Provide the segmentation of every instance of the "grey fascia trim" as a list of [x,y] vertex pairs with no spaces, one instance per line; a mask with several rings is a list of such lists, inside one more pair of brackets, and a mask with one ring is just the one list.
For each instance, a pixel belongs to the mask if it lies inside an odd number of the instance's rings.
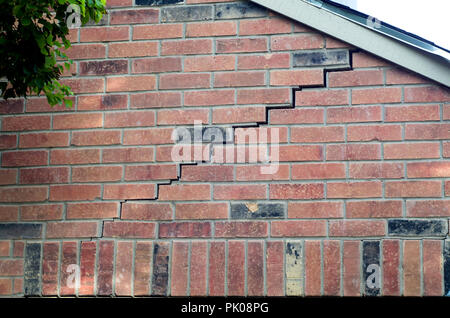
[[302,0],[251,0],[251,1],[313,28],[321,31],[327,34],[401,66],[444,85],[450,88],[450,63],[435,55],[431,54],[398,40],[374,31],[366,27],[309,3]]

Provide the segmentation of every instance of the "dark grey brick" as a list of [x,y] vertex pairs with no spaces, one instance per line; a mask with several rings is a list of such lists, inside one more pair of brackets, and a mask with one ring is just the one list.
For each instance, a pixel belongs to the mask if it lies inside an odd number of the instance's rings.
[[199,128],[187,127],[183,127],[176,130],[176,143],[215,143],[220,144],[233,142],[233,128],[213,127],[205,127]]
[[215,10],[215,19],[231,19],[244,18],[263,17],[268,15],[268,10],[259,5],[249,2],[242,2],[240,3],[236,3],[220,4],[216,5]]
[[185,6],[166,8],[161,8],[161,22],[175,22],[192,21],[211,20],[213,17],[213,6],[205,5],[207,6],[199,6]]
[[167,296],[168,292],[168,280],[169,276],[168,272],[169,260],[169,244],[164,242],[155,243],[154,247],[153,260],[153,269],[152,290],[152,294],[156,296]]
[[232,203],[231,206],[231,219],[261,219],[280,218],[284,218],[286,209],[286,205],[279,203],[246,203],[248,204],[240,203]]
[[394,236],[446,236],[448,232],[448,222],[445,220],[404,220],[397,219],[395,220],[388,220],[388,234]]
[[0,223],[0,239],[34,239],[42,237],[42,224],[26,223]]
[[185,2],[183,1],[185,0],[135,0],[135,4],[138,5],[161,6],[160,5],[176,4]]
[[446,296],[450,296],[450,240],[446,240],[444,246],[444,291],[445,291],[444,295]]
[[380,241],[363,241],[363,282],[365,286],[365,295],[370,296],[376,296],[380,294],[381,273],[380,270]]
[[24,270],[24,291],[25,295],[29,296],[33,296],[40,295],[41,291],[41,243],[27,243],[25,247]]
[[293,66],[296,67],[324,66],[331,67],[337,66],[336,67],[350,66],[349,51],[347,50],[333,50],[331,51],[325,51],[303,52],[293,53]]
[[106,61],[96,61],[80,62],[80,75],[101,75],[122,74],[127,73],[128,69],[128,60],[110,60]]

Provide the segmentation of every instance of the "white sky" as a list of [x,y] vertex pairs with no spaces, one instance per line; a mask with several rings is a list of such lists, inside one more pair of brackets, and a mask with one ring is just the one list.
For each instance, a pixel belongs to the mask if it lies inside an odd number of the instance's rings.
[[[386,22],[409,32],[416,34],[445,48],[450,50],[450,0],[357,0],[357,10],[377,18],[382,21]],[[347,2],[348,0],[333,0],[337,2]],[[353,3],[356,0],[349,0]]]

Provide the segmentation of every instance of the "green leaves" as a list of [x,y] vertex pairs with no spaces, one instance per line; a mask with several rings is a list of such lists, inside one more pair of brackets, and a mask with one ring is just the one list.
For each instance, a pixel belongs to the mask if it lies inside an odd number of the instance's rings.
[[0,0],[0,28],[1,32],[0,41],[0,78],[6,77],[8,83],[0,82],[1,95],[4,99],[18,97],[26,97],[32,94],[45,94],[50,105],[64,104],[68,107],[72,107],[72,102],[68,97],[74,95],[69,87],[58,82],[65,68],[70,69],[72,61],[68,59],[66,54],[60,50],[69,48],[71,44],[67,37],[69,30],[67,23],[68,9],[70,5],[78,6],[76,11],[84,25],[91,20],[99,22],[106,10],[106,0]]

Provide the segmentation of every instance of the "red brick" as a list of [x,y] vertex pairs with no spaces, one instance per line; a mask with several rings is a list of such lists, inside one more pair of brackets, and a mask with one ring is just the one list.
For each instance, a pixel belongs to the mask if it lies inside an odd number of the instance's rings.
[[70,201],[91,200],[95,200],[96,198],[100,198],[101,194],[101,186],[99,185],[51,185],[50,188],[50,196],[49,201]]
[[186,57],[184,60],[184,72],[197,72],[220,71],[229,71],[235,69],[235,56],[204,56]]
[[323,158],[323,147],[314,145],[289,145],[285,146],[272,146],[270,149],[270,155],[273,160],[277,159],[281,162],[294,161],[321,161]]
[[349,101],[348,92],[347,90],[304,90],[295,92],[296,100],[296,106],[327,106],[344,105],[348,105]]
[[91,93],[103,93],[105,85],[103,78],[85,78],[83,79],[77,78],[75,79],[66,79],[60,80],[61,84],[69,86],[72,90],[74,94]]
[[0,170],[0,185],[11,185],[16,184],[17,174],[17,169],[2,169],[4,170]]
[[225,242],[220,242],[214,241],[210,243],[209,250],[209,296],[225,296],[225,262],[226,264],[225,255]]
[[348,126],[347,133],[347,141],[391,141],[402,140],[402,127],[399,125],[364,125],[362,126]]
[[182,71],[182,62],[181,58],[168,57],[166,58],[153,58],[137,59],[133,61],[132,66],[132,73],[161,73],[178,71]]
[[91,295],[95,294],[95,276],[96,254],[96,242],[87,241],[81,242],[80,259],[80,285],[78,293],[80,295]]
[[357,53],[353,53],[353,67],[356,68],[360,68],[379,67],[387,66],[391,65],[388,62],[378,58],[370,54],[362,52],[355,52]]
[[[50,106],[46,97],[42,98],[38,97],[39,98],[28,98],[26,104],[26,111],[27,113],[50,112],[60,112],[75,111],[74,107],[70,108],[64,103],[61,105],[58,104],[54,106]],[[74,102],[75,102],[75,98],[68,98]],[[75,65],[77,64],[73,64],[72,68],[77,66]],[[76,75],[76,71],[75,69],[75,74],[73,75]]]
[[267,222],[249,221],[225,221],[221,222],[215,222],[215,237],[230,238],[252,238],[267,237],[268,233],[268,226]]
[[349,170],[350,178],[355,179],[381,179],[402,178],[404,175],[404,168],[403,163],[350,163]]
[[122,177],[122,172],[123,168],[120,166],[97,166],[93,167],[72,167],[72,182],[95,182],[116,181],[120,181]]
[[196,121],[200,121],[203,124],[207,124],[209,121],[209,109],[189,109],[187,110],[162,110],[158,112],[157,125],[186,125],[195,124]]
[[106,82],[107,92],[133,91],[154,90],[156,87],[156,80],[155,76],[151,75],[145,75],[141,76],[119,77],[113,77],[107,78],[107,84]]
[[128,200],[135,199],[151,199],[155,198],[155,184],[109,184],[104,186],[103,199],[124,199]]
[[[247,166],[236,166],[236,181],[260,181],[283,180],[289,180],[289,169],[290,171],[289,165],[278,165],[276,171],[272,170],[272,167],[267,165],[250,166],[246,165]],[[274,173],[265,174],[263,169]]]
[[384,236],[386,233],[385,227],[386,229],[385,220],[333,220],[329,222],[329,236],[334,237],[357,237]]
[[263,242],[259,241],[249,241],[247,247],[247,296],[264,296],[264,275]]
[[340,202],[288,202],[288,217],[291,218],[301,219],[318,218],[330,219],[331,218],[343,218],[343,204]]
[[450,118],[450,105],[443,105],[443,120],[449,120]]
[[67,50],[65,52],[69,59],[102,59],[106,57],[106,46],[103,44],[74,44]]
[[197,23],[190,23],[186,25],[186,37],[209,37],[228,36],[237,35],[237,28],[236,21],[219,21],[221,22]]
[[428,139],[433,140],[446,139],[450,139],[450,124],[444,123],[442,124],[407,124],[405,131],[405,139],[410,140],[421,140]]
[[100,150],[96,149],[71,149],[69,150],[52,150],[50,154],[50,164],[79,164],[100,163]]
[[195,255],[195,257],[191,257],[190,272],[190,296],[206,296],[207,292],[207,241],[193,241],[191,247],[191,255]]
[[128,203],[122,203],[121,219],[132,220],[171,220],[173,212],[172,211],[172,207],[168,204],[138,203],[134,203],[128,202]]
[[176,219],[184,219],[188,220],[197,219],[228,219],[228,204],[222,203],[191,203],[193,204],[183,203],[185,204],[179,203],[181,204],[176,204]]
[[73,114],[53,115],[53,129],[79,129],[94,128],[98,128],[102,127],[103,123],[103,117],[101,113],[96,113],[92,114],[91,113],[87,114]]
[[205,161],[209,161],[210,145],[200,145],[202,144],[192,145],[185,144],[183,145],[179,144],[176,146],[161,146],[156,148],[156,161],[161,162],[184,162]]
[[329,73],[329,87],[351,87],[360,86],[379,85],[383,85],[383,70],[356,70],[354,71],[349,71],[333,72]]
[[341,41],[331,37],[326,36],[328,37],[325,38],[326,42],[326,48],[332,48],[330,49],[337,48],[351,48],[353,47],[349,44]]
[[10,99],[6,100],[2,99],[0,102],[0,114],[13,114],[24,113],[24,99]]
[[265,107],[241,107],[239,108],[225,108],[213,109],[213,124],[238,123],[249,123],[264,122],[266,119]]
[[305,237],[322,236],[326,236],[326,221],[322,220],[300,220],[298,221],[290,220],[288,221],[272,221],[271,234],[272,237]]
[[[0,202],[36,202],[43,201],[47,200],[48,194],[48,187],[15,187],[9,188],[2,187],[0,190]],[[8,209],[9,214],[13,212]]]
[[324,188],[323,184],[319,183],[313,183],[309,184],[270,184],[270,199],[282,199],[280,200],[289,199],[320,199],[324,197]]
[[370,89],[364,89],[352,90],[352,104],[355,105],[361,104],[382,103],[397,103],[401,102],[402,96],[402,88],[372,88]]
[[439,197],[442,195],[442,191],[441,187],[442,185],[440,181],[391,181],[385,183],[385,196],[388,197]]
[[355,201],[353,202],[346,202],[346,218],[389,218],[402,217],[402,201]]
[[103,163],[114,163],[135,162],[154,162],[154,148],[114,148],[112,149],[103,149],[103,153],[102,160]]
[[365,122],[373,122],[382,121],[382,110],[380,106],[369,106],[367,107],[353,107],[333,108],[327,110],[327,123],[342,123]]
[[173,128],[158,128],[156,129],[134,130],[124,132],[123,141],[123,145],[145,145],[166,144],[173,144],[172,136]]
[[184,106],[205,106],[226,105],[231,105],[235,103],[235,90],[219,90],[217,91],[189,91],[184,93]]
[[249,200],[266,199],[267,196],[266,191],[266,185],[215,185],[214,190],[214,200]]
[[172,251],[171,284],[171,296],[187,296],[189,276],[188,270],[189,268],[189,242],[184,242],[174,241]]
[[63,205],[55,204],[48,204],[44,205],[25,205],[21,207],[21,221],[34,221],[55,220],[61,220],[63,215]]
[[[135,26],[133,29],[133,40],[158,39],[181,38],[183,35],[183,24],[158,24],[156,25],[151,25]],[[167,41],[162,43],[167,44]]]
[[323,85],[323,70],[318,69],[316,70],[278,70],[270,72],[270,86],[302,86]]
[[187,40],[167,41],[163,41],[161,45],[161,55],[187,55],[208,54],[212,54],[212,40],[208,39],[200,39],[198,40]]
[[290,33],[292,29],[292,26],[290,21],[286,19],[282,18],[274,18],[270,19],[246,20],[240,21],[239,35],[243,36],[244,35],[274,34],[286,33]]
[[411,159],[440,158],[440,147],[439,143],[434,143],[429,142],[425,143],[402,143],[384,144],[384,159]]
[[65,132],[54,132],[50,133],[36,133],[22,134],[20,135],[19,146],[21,148],[43,148],[60,147],[64,147],[69,146],[69,133]]
[[381,159],[381,151],[380,144],[340,144],[336,145],[327,145],[327,161],[337,160],[341,161],[364,160],[377,160]]
[[143,166],[127,166],[125,169],[125,181],[141,181],[160,180],[177,179],[177,169],[176,165],[145,165]]
[[307,143],[328,142],[343,142],[345,139],[345,132],[344,127],[338,126],[332,126],[328,127],[291,127],[291,142]]
[[60,246],[59,242],[45,242],[43,246],[42,274],[42,295],[58,295],[58,279],[59,257],[59,250]]
[[0,295],[4,296],[6,295],[10,296],[13,292],[12,288],[12,284],[13,280],[9,278],[0,278]]
[[237,104],[241,105],[246,104],[286,104],[290,103],[290,88],[271,88],[269,89],[246,89],[237,91]]
[[407,174],[408,178],[423,178],[450,177],[450,162],[418,162],[414,163],[407,163]]
[[5,222],[12,221],[18,221],[19,207],[17,206],[1,206],[0,204],[0,221],[7,221]]
[[13,252],[13,257],[23,257],[24,255],[24,251],[25,243],[20,241],[14,241]]
[[80,42],[100,42],[121,41],[129,41],[129,26],[122,26],[120,27],[98,27],[80,28]]
[[245,241],[228,241],[228,261],[227,280],[227,284],[228,296],[241,296],[245,295]]
[[98,219],[113,218],[117,218],[119,214],[119,204],[115,202],[103,202],[99,203],[72,203],[67,204],[66,219]]
[[265,127],[259,127],[255,128],[251,127],[252,128],[235,128],[234,139],[236,144],[253,144],[280,143],[288,143],[288,127],[271,127],[273,128]]
[[432,105],[416,106],[410,105],[408,106],[386,107],[385,110],[385,120],[388,122],[393,122],[416,121],[440,121],[440,109],[439,105]]
[[133,242],[128,242],[118,241],[117,244],[116,260],[115,269],[115,295],[120,296],[130,296],[132,293],[132,282],[133,250]]
[[[155,9],[140,9],[138,10],[134,9],[131,10],[124,10],[112,11],[110,21],[111,24],[127,24],[125,25],[140,23],[159,23],[159,10]],[[132,6],[132,1],[126,0],[108,0],[108,6]]]
[[360,296],[361,273],[360,272],[361,263],[360,246],[360,241],[343,241],[343,259],[342,263],[343,267],[343,292],[344,296]]
[[331,296],[340,296],[341,292],[341,287],[340,289],[341,281],[341,274],[340,245],[340,241],[323,241],[323,263],[324,267],[323,272],[323,294]]
[[153,92],[151,93],[145,93],[135,94],[131,95],[130,102],[130,108],[151,108],[170,107],[174,107],[181,106],[181,92]]
[[159,89],[177,89],[198,88],[210,88],[210,74],[162,74],[160,77]]
[[182,171],[181,180],[186,181],[201,181],[206,182],[206,181],[210,182],[223,181],[233,181],[233,166],[185,166]]
[[[136,242],[135,257],[134,282],[134,295],[137,296],[150,295],[150,284],[152,269],[152,263],[151,261],[153,257],[152,249],[153,247],[152,242]],[[171,263],[175,265],[174,261]]]
[[321,266],[322,262],[321,255],[321,241],[305,241],[305,266],[305,296],[321,296]]
[[2,131],[17,131],[38,130],[45,130],[50,129],[51,125],[51,116],[15,116],[13,117],[4,117],[2,120]]
[[216,53],[233,53],[254,52],[263,52],[267,51],[267,39],[263,38],[240,38],[236,39],[216,39]]
[[383,243],[383,296],[400,296],[400,275],[399,271],[400,261],[400,245],[398,240],[384,240]]
[[98,226],[97,222],[51,222],[47,224],[46,238],[81,238],[86,237],[86,238],[98,236]]
[[276,53],[272,54],[256,55],[242,55],[238,56],[238,70],[263,69],[288,68],[290,67],[290,54],[286,53]]
[[448,90],[442,87],[436,86],[430,86],[426,87],[404,87],[404,98],[405,102],[448,102],[450,99],[450,94]]
[[128,57],[137,57],[158,56],[158,42],[127,42],[125,43],[113,43],[109,44],[108,56],[109,58]]
[[0,257],[9,257],[10,255],[10,242],[8,241],[0,241]]
[[159,200],[164,201],[180,201],[203,200],[209,200],[211,196],[210,195],[211,188],[209,184],[188,185],[176,184],[171,185],[159,185]]
[[444,142],[443,145],[443,157],[446,158],[450,158],[450,142]]
[[403,285],[403,296],[421,296],[421,280],[420,251],[420,241],[416,240],[404,240],[403,243]]
[[273,36],[271,40],[271,49],[274,51],[288,51],[297,50],[318,49],[324,47],[324,38],[320,35],[312,34],[297,34],[293,36]]
[[368,182],[333,182],[335,183],[329,182],[327,185],[327,198],[361,198],[382,197],[382,183],[378,181],[370,181]]
[[410,201],[408,200],[406,204],[407,214],[408,217],[450,217],[450,200],[437,200],[415,201]]
[[98,131],[81,131],[72,133],[72,137],[71,144],[77,146],[82,146],[105,145],[109,145],[120,144],[121,130],[100,130]]
[[17,143],[17,136],[15,135],[0,135],[0,150],[17,148],[16,147]]
[[[324,123],[324,113],[323,109],[275,109],[270,111],[270,124],[305,124]],[[294,127],[290,129],[294,132]],[[305,127],[301,127],[305,129],[310,129]],[[295,126],[295,130],[297,129]]]
[[143,127],[154,126],[155,122],[155,113],[152,111],[134,111],[130,112],[110,113],[104,114],[105,118],[104,127],[106,128],[127,127],[125,128],[132,127]]
[[73,276],[75,273],[71,267],[74,265],[78,265],[77,256],[78,245],[77,242],[63,242],[62,245],[61,266],[60,269],[60,283],[59,281],[60,289],[60,295],[74,295],[77,293],[76,278]]
[[227,72],[223,73],[215,73],[214,80],[214,87],[236,87],[257,86],[264,86],[266,82],[265,77],[265,72]]
[[99,252],[97,268],[98,272],[97,281],[97,291],[98,295],[111,295],[113,290],[113,283],[114,261],[114,241],[99,241]]
[[105,221],[103,229],[103,237],[124,238],[155,238],[156,223],[140,222],[112,221]]
[[23,260],[21,259],[1,259],[0,262],[0,276],[23,276]]
[[171,223],[160,223],[159,228],[159,238],[201,238],[211,237],[211,224],[208,222],[173,222]]
[[346,178],[345,167],[344,163],[325,163],[321,164],[308,164],[292,165],[292,179],[296,180],[315,179],[313,180],[322,179],[335,179]]
[[283,242],[279,241],[268,241],[266,247],[266,274],[267,296],[271,297],[276,296],[284,296],[284,267],[283,256],[284,246]]
[[244,146],[224,145],[214,145],[211,161],[214,163],[248,163],[267,162],[268,158],[266,145],[248,145]]
[[442,246],[441,241],[435,240],[424,240],[423,243],[422,255],[423,261],[423,292],[424,296],[443,296],[442,289],[443,282],[442,267],[443,262],[442,255]]

